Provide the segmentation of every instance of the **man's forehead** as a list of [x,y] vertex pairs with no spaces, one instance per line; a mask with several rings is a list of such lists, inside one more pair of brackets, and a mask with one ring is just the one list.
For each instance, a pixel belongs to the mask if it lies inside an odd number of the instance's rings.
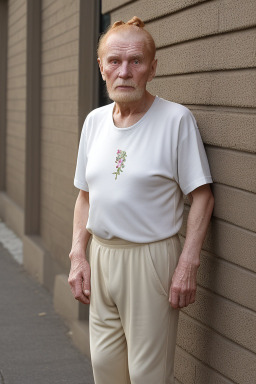
[[126,49],[135,51],[139,54],[144,55],[146,48],[146,44],[147,44],[145,36],[144,37],[142,33],[131,32],[125,31],[117,31],[119,32],[114,32],[110,34],[105,43],[105,45],[104,50],[107,55],[111,53],[111,51],[122,49],[126,50]]

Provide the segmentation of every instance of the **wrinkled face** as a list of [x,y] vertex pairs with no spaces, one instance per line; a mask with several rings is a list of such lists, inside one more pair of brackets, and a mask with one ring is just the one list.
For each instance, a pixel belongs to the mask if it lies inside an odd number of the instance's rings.
[[111,33],[105,44],[102,56],[98,61],[103,79],[106,81],[107,90],[110,98],[115,101],[121,103],[129,103],[141,100],[145,95],[147,82],[151,81],[155,74],[157,62],[155,59],[153,60],[148,50],[145,37],[142,34],[127,30],[121,32]]

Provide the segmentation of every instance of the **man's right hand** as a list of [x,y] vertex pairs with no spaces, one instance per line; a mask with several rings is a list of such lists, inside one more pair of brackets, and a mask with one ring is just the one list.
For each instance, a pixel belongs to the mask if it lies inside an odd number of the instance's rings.
[[71,251],[69,256],[71,261],[71,266],[68,281],[72,292],[75,299],[85,304],[90,304],[90,294],[91,290],[90,283],[90,266],[84,255],[78,255]]

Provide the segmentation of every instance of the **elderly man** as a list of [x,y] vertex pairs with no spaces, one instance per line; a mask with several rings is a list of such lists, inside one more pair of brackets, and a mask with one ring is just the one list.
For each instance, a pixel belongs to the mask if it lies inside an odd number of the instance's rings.
[[[93,372],[96,384],[174,384],[174,358],[179,310],[195,301],[196,287],[196,276],[199,265],[199,255],[213,208],[213,198],[209,185],[212,181],[202,141],[193,115],[186,107],[150,94],[146,89],[146,84],[154,78],[157,65],[154,40],[145,29],[142,21],[135,17],[127,23],[117,22],[100,39],[98,51],[98,64],[109,95],[113,103],[92,111],[85,120],[80,140],[74,184],[80,191],[75,205],[72,248],[70,254],[71,266],[69,281],[74,297],[85,304],[90,304],[90,343]],[[182,224],[183,210],[183,194],[188,195],[192,203],[188,218],[186,238],[182,252],[177,234]],[[88,262],[84,254],[91,234],[92,238]]]

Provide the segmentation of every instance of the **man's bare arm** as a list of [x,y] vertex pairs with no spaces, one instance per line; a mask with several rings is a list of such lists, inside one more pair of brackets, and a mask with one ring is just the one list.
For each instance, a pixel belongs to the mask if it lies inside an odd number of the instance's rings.
[[191,192],[189,197],[192,202],[188,218],[186,238],[182,252],[177,266],[173,276],[169,296],[169,300],[173,308],[182,308],[192,303],[194,303],[196,294],[196,277],[200,262],[200,252],[206,233],[211,216],[214,204],[214,199],[208,184],[200,187]]
[[88,218],[89,206],[89,193],[81,189],[77,198],[74,210],[73,230],[72,247],[70,252],[69,257],[71,261],[71,265],[69,277],[68,281],[70,285],[73,294],[75,298],[85,304],[90,304],[90,267],[85,254],[87,245],[91,234],[87,231],[86,226]]

